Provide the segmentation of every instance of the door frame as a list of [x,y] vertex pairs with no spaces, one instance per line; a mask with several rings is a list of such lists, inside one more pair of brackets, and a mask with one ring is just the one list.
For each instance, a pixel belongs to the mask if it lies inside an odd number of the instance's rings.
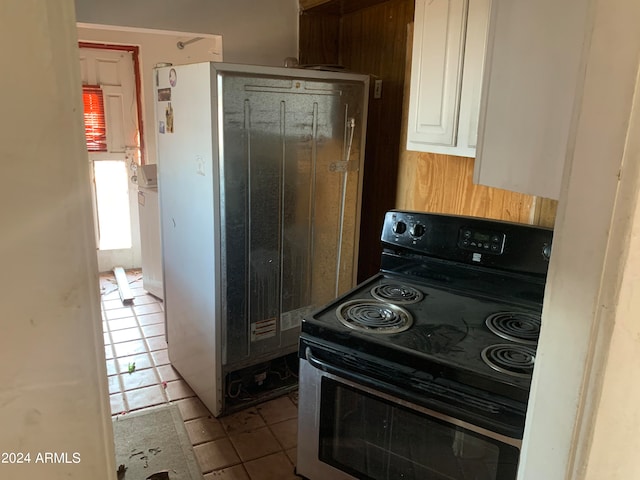
[[[137,205],[137,192],[135,188],[135,180],[128,178],[130,225],[132,247],[124,249],[101,250],[99,246],[98,211],[95,195],[95,182],[94,186],[93,204],[97,247],[98,265],[100,271],[111,270],[112,266],[121,265],[127,268],[139,268],[141,264],[141,251],[138,212]],[[102,42],[78,41],[78,51],[80,52],[84,49],[100,50],[114,54],[127,54],[131,60],[132,72],[127,75],[133,74],[132,94],[135,95],[135,102],[136,112],[131,118],[135,116],[137,132],[136,145],[139,153],[129,161],[138,165],[145,165],[146,150],[144,143],[144,133],[142,103],[142,89],[140,69],[139,46],[127,44],[114,44]],[[92,165],[92,181],[95,181],[94,170]]]

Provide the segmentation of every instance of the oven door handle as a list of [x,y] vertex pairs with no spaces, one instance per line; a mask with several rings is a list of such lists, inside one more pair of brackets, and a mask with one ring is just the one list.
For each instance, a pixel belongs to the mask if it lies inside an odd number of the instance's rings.
[[[308,345],[305,350],[305,356],[310,365],[317,369],[340,378],[354,382],[372,389],[381,389],[399,398],[403,397],[401,389],[390,383],[380,379],[375,379],[359,373],[339,367],[318,358],[313,355],[311,348]],[[436,401],[430,402],[436,404]]]
[[307,346],[305,350],[305,356],[310,365],[317,369],[336,376],[354,381],[375,388],[383,385],[388,390],[392,392],[398,392],[398,389],[387,383],[377,379],[373,382],[372,379],[358,373],[346,370],[331,364],[314,356],[310,347]]
[[312,354],[311,348],[307,346],[305,350],[305,356],[307,361],[314,367],[327,373],[335,375],[339,377],[357,379],[366,383],[371,383],[370,380],[366,381],[365,377],[359,374],[345,370],[319,359]]

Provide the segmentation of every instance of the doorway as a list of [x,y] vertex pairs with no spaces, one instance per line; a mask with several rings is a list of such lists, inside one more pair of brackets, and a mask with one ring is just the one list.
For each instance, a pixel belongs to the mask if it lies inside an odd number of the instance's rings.
[[109,271],[118,266],[127,269],[141,267],[141,253],[137,201],[136,169],[141,162],[141,126],[139,110],[139,93],[136,88],[137,47],[114,46],[82,43],[80,47],[80,62],[85,110],[85,130],[87,135],[93,197],[94,221],[99,272]]

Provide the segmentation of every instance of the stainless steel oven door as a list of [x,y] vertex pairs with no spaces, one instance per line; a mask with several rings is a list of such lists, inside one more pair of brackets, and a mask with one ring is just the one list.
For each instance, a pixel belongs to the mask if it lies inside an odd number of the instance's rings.
[[335,372],[327,373],[324,363],[314,358],[308,349],[306,359],[300,359],[299,385],[297,473],[310,480],[347,480],[356,479],[382,480],[393,479],[414,480],[515,480],[521,442],[408,402],[370,387],[343,378]]

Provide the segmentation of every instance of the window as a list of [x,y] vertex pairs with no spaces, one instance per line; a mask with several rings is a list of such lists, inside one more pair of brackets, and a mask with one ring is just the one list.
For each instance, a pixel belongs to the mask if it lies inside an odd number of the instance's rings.
[[98,86],[83,86],[84,121],[85,125],[85,133],[87,148],[89,152],[107,152],[106,124],[102,89]]

